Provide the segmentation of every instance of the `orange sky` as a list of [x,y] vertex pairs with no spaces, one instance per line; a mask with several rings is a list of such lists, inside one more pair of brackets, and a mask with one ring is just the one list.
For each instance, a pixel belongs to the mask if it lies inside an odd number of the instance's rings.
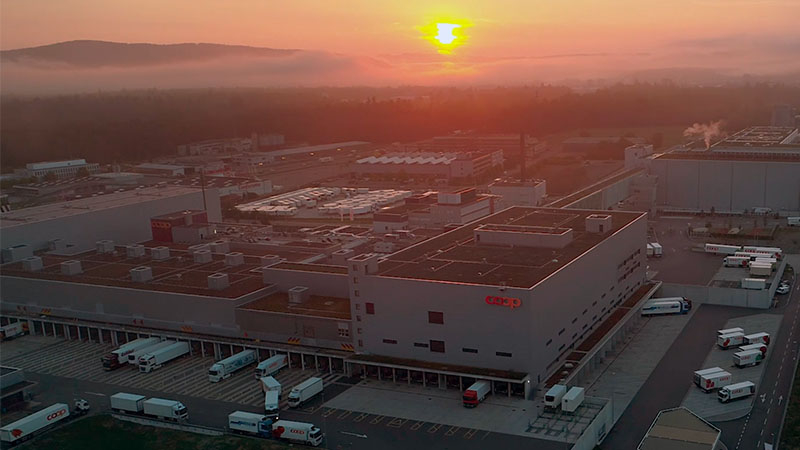
[[277,1],[241,0],[226,2],[202,0],[4,0],[0,4],[0,46],[5,49],[39,45],[74,39],[92,39],[131,42],[173,43],[182,42],[211,42],[287,48],[316,49],[371,56],[387,54],[432,52],[432,45],[421,37],[419,27],[434,20],[450,17],[471,22],[469,44],[459,50],[464,55],[505,56],[528,56],[564,53],[649,51],[654,47],[677,40],[722,37],[738,34],[799,37],[797,18],[800,14],[800,0],[510,0],[470,1],[308,0]]

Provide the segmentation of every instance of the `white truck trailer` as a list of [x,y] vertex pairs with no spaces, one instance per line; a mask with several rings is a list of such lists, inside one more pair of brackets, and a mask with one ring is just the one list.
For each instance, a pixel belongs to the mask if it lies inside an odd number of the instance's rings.
[[724,259],[724,265],[727,267],[748,267],[750,262],[750,258],[745,256],[726,256]]
[[646,256],[649,257],[653,257],[654,253],[654,250],[652,244],[648,243],[646,245]]
[[281,385],[275,378],[271,376],[263,377],[260,380],[262,392],[277,391],[280,395],[281,389]]
[[120,367],[127,361],[128,355],[140,349],[142,349],[160,342],[160,338],[154,337],[148,338],[140,338],[124,344],[100,358],[104,370],[110,371]]
[[143,348],[138,349],[134,351],[127,355],[128,363],[138,365],[140,357],[146,354],[160,349],[166,347],[175,343],[177,341],[165,340]]
[[755,344],[751,344],[743,345],[739,347],[739,351],[757,350],[759,351],[764,355],[766,355],[767,349],[767,345],[762,343],[759,343]]
[[760,344],[769,345],[770,339],[770,335],[765,332],[758,332],[760,333],[755,333],[744,336],[745,344]]
[[778,265],[778,261],[776,258],[764,257],[757,257],[754,262],[760,264],[768,264],[771,266],[771,270],[774,271],[776,270]]
[[659,258],[663,256],[663,247],[658,243],[653,242],[655,243],[650,243],[653,249],[653,256],[657,258]]
[[777,247],[748,246],[743,246],[742,251],[756,254],[767,257],[781,259],[783,254],[782,249]]
[[472,408],[476,406],[485,399],[485,398],[491,391],[491,382],[484,380],[478,380],[468,387],[463,394],[462,398],[463,406]]
[[210,382],[218,382],[231,376],[234,372],[251,364],[256,361],[256,352],[253,350],[244,350],[229,357],[215,363],[211,366],[208,373]]
[[691,302],[681,297],[676,297],[674,298],[664,298],[650,299],[643,304],[641,310],[641,315],[644,316],[667,315],[672,314],[686,314],[691,308]]
[[717,342],[718,346],[724,350],[731,348],[737,347],[745,343],[744,338],[744,334],[741,332],[735,332],[723,335],[718,337]]
[[27,322],[17,321],[18,322],[10,323],[0,328],[0,340],[9,340],[24,335],[27,330]]
[[277,354],[263,361],[259,362],[255,370],[255,378],[257,379],[276,374],[277,372],[288,364],[287,355],[283,354]]
[[141,395],[122,392],[114,394],[110,397],[111,407],[113,411],[132,413],[138,414],[143,412],[144,404],[146,397]]
[[272,424],[272,435],[277,438],[305,444],[309,444],[316,447],[322,443],[324,436],[320,429],[313,424],[307,423],[279,420]]
[[741,288],[745,289],[758,290],[762,290],[766,288],[766,280],[761,278],[751,278],[742,278],[741,283]]
[[726,403],[730,401],[745,398],[755,393],[755,384],[749,381],[731,384],[720,389],[718,393],[718,400],[723,403]]
[[176,342],[171,345],[141,356],[139,360],[139,369],[140,373],[148,373],[163,366],[165,363],[187,354],[190,352],[190,347],[188,342]]
[[545,394],[544,400],[544,404],[545,408],[553,409],[557,409],[561,406],[562,400],[568,389],[566,385],[556,384],[549,389]]
[[143,402],[143,410],[144,414],[162,419],[176,421],[184,421],[188,419],[188,412],[185,406],[180,402],[175,400],[156,398],[151,398]]
[[793,217],[787,217],[787,225],[791,227],[800,227],[800,216],[797,216]]
[[750,277],[759,277],[763,276],[766,277],[770,276],[772,272],[772,268],[771,264],[767,263],[761,263],[757,261],[752,261],[749,266],[749,271]]
[[279,415],[280,391],[267,391],[263,394],[265,395],[264,407],[265,413],[277,421]]
[[4,426],[0,430],[0,441],[10,443],[15,443],[27,440],[36,433],[54,424],[67,418],[70,414],[69,405],[62,403],[56,403],[37,412]]
[[702,384],[703,377],[711,374],[725,371],[719,367],[710,368],[699,370],[694,372],[693,377],[693,381],[697,386],[701,386]]
[[717,335],[718,337],[724,335],[739,332],[743,334],[744,334],[744,330],[743,328],[735,327],[737,328],[722,329],[717,331]]
[[733,362],[736,367],[745,367],[754,366],[760,364],[764,358],[764,354],[758,349],[751,350],[746,350],[737,352],[733,356]]
[[709,253],[729,255],[734,255],[736,252],[741,250],[741,246],[718,244],[706,243],[704,247],[705,252]]
[[231,432],[238,433],[243,433],[267,437],[271,435],[273,421],[265,415],[241,411],[235,411],[228,416],[228,427]]
[[323,380],[318,377],[310,377],[292,389],[288,396],[288,405],[293,408],[301,405],[323,391]]
[[578,387],[571,387],[567,393],[563,396],[561,405],[562,411],[571,413],[576,411],[579,406],[581,405],[584,400],[585,393],[584,392],[584,388]]
[[732,383],[732,375],[728,372],[724,370],[700,376],[700,382],[698,386],[705,392],[707,393],[728,385]]

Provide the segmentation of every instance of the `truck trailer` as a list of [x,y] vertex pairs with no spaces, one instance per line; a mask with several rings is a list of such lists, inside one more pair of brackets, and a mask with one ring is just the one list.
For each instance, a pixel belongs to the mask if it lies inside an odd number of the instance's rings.
[[256,361],[256,352],[253,350],[244,350],[229,357],[215,363],[209,368],[209,381],[214,382],[218,382],[223,379],[230,377],[232,373],[253,363]]
[[166,347],[175,343],[176,341],[169,340],[165,340],[143,348],[134,351],[127,355],[127,359],[129,364],[134,364],[138,366],[140,357],[146,354],[160,349]]
[[279,415],[280,391],[267,391],[263,394],[265,395],[264,408],[266,414],[276,420],[278,419]]
[[755,393],[755,384],[749,381],[731,384],[720,389],[718,393],[718,400],[723,403],[726,403],[730,401],[745,398]]
[[728,334],[722,335],[718,337],[717,342],[718,346],[724,350],[726,350],[730,348],[737,347],[745,343],[744,339],[744,335],[741,331]]
[[746,256],[726,256],[724,259],[724,265],[727,267],[744,267],[742,268],[748,267],[750,262],[750,258]]
[[120,367],[127,362],[128,355],[139,349],[142,349],[160,342],[160,338],[154,337],[148,338],[140,338],[122,345],[116,349],[105,355],[100,359],[104,370],[110,371]]
[[322,443],[324,436],[320,429],[313,424],[307,423],[280,420],[272,423],[272,435],[277,438],[289,441],[297,442],[314,446],[318,446]]
[[760,344],[751,344],[743,345],[739,347],[739,351],[758,350],[763,354],[761,355],[766,355],[767,349],[767,345],[762,343]]
[[161,419],[164,419],[174,421],[184,421],[188,419],[188,412],[185,406],[180,402],[175,400],[156,398],[151,398],[143,402],[143,410],[144,414]]
[[764,354],[758,349],[754,349],[752,350],[746,350],[738,352],[733,355],[733,359],[734,365],[741,368],[744,367],[754,366],[760,364],[764,357]]
[[771,264],[767,263],[760,263],[756,261],[752,261],[749,266],[749,271],[750,277],[759,277],[763,276],[766,277],[770,276],[772,272],[772,268]]
[[741,278],[741,288],[745,289],[758,290],[762,290],[766,288],[766,280],[761,278],[751,278]]
[[144,404],[146,397],[141,395],[121,392],[118,393],[114,394],[110,397],[111,407],[114,411],[138,414],[143,412]]
[[64,403],[57,403],[0,428],[0,441],[10,443],[15,443],[27,440],[35,434],[67,418],[70,414],[69,406]]
[[323,380],[318,377],[311,377],[309,378],[293,388],[288,395],[288,405],[293,408],[301,405],[323,391]]
[[672,314],[686,314],[691,308],[691,301],[680,297],[676,297],[674,298],[668,298],[650,299],[644,303],[641,309],[641,315],[644,316],[665,315]]
[[255,435],[265,437],[271,436],[273,420],[261,414],[239,411],[235,411],[228,416],[228,427],[231,432]]
[[257,379],[276,374],[281,369],[287,365],[287,355],[283,354],[277,354],[263,361],[259,362],[255,370],[255,378]]
[[190,352],[190,347],[188,342],[184,342],[175,342],[171,345],[141,356],[139,360],[139,371],[142,373],[148,373],[161,367],[166,363],[177,358],[185,355]]
[[16,322],[10,323],[0,328],[0,340],[9,340],[24,335],[28,330],[28,326],[27,322],[18,321]]
[[758,332],[760,333],[755,333],[744,336],[745,344],[760,344],[769,345],[770,339],[770,334],[763,332]]
[[787,217],[787,225],[791,227],[800,227],[800,216],[796,216],[792,217]]
[[729,255],[734,255],[736,252],[741,250],[741,246],[718,244],[706,243],[704,247],[705,252],[708,253],[720,254]]
[[557,409],[561,406],[562,400],[567,391],[567,386],[565,385],[556,384],[549,389],[545,394],[544,400],[544,404],[545,408],[553,409]]
[[562,411],[571,413],[576,411],[579,406],[581,405],[584,400],[585,393],[584,392],[584,388],[578,387],[571,387],[567,393],[563,396],[561,405]]
[[653,256],[657,258],[659,258],[663,256],[663,247],[658,243],[653,242],[655,243],[650,243],[653,249]]
[[732,383],[732,375],[728,372],[723,370],[720,371],[700,376],[700,381],[699,386],[703,391],[707,393]]
[[718,337],[724,335],[739,332],[743,334],[744,334],[744,330],[743,328],[735,327],[737,328],[722,329],[717,331],[717,335]]
[[491,382],[484,380],[478,380],[466,389],[462,396],[463,406],[472,408],[476,406],[485,399],[486,395],[490,394],[491,388]]
[[277,391],[280,395],[281,389],[281,385],[275,378],[271,376],[263,377],[260,380],[262,392]]
[[742,251],[756,254],[772,258],[781,259],[783,254],[781,248],[775,247],[749,246],[742,247]]
[[702,386],[702,377],[715,373],[725,371],[719,367],[714,367],[700,370],[694,372],[693,377],[693,382],[698,386]]

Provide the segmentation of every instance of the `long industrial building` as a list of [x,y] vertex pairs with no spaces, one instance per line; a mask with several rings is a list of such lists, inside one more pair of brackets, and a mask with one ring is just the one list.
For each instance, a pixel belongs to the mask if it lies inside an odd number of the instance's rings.
[[526,397],[555,370],[575,345],[590,334],[645,282],[646,213],[513,207],[467,224],[388,256],[366,253],[347,259],[346,266],[303,263],[304,257],[276,249],[274,254],[258,256],[222,240],[195,245],[149,241],[142,244],[98,240],[93,249],[67,256],[43,253],[3,265],[0,277],[3,314],[45,314],[50,317],[237,339],[241,342],[269,342],[349,352],[350,363],[480,377],[509,384],[508,393]]
[[707,148],[680,147],[666,153],[650,157],[650,173],[658,177],[656,200],[659,209],[729,212],[751,211],[755,208],[769,208],[775,212],[793,214],[800,211],[800,138],[799,129],[780,127],[752,127],[741,131]]

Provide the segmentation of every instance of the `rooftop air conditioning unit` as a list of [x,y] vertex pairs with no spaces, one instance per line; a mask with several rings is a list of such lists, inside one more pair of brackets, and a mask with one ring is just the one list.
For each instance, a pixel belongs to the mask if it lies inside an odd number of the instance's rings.
[[299,304],[303,303],[308,300],[310,296],[310,292],[308,287],[300,286],[296,286],[288,290],[289,302],[291,304]]
[[227,273],[215,273],[208,276],[207,279],[208,284],[208,288],[214,290],[222,290],[226,289],[229,285],[229,278]]
[[225,266],[238,266],[244,264],[244,257],[243,253],[239,252],[232,252],[225,255]]
[[97,253],[102,254],[109,253],[113,252],[115,248],[114,241],[110,240],[100,240],[96,242],[96,247]]
[[136,282],[145,283],[149,281],[153,280],[152,268],[147,266],[140,266],[134,268],[130,270],[130,274],[132,281]]
[[213,258],[210,250],[198,250],[193,253],[194,262],[200,264],[207,263],[211,262]]
[[145,256],[145,247],[140,244],[132,244],[126,246],[126,254],[128,258],[140,258]]
[[230,252],[230,244],[228,241],[220,240],[219,241],[215,241],[210,244],[211,251],[215,253],[226,253]]
[[151,256],[153,260],[165,260],[170,258],[170,251],[169,247],[163,246],[159,246],[151,249]]
[[77,275],[83,272],[82,271],[81,262],[78,260],[69,260],[61,263],[60,266],[62,274],[67,275]]
[[23,269],[30,272],[34,272],[42,270],[43,266],[43,262],[41,257],[37,256],[32,256],[22,260]]

